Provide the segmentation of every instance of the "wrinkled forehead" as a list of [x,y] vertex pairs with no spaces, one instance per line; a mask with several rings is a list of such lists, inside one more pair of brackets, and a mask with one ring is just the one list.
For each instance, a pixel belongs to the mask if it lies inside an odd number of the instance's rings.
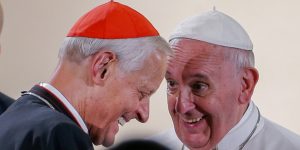
[[211,67],[216,67],[222,64],[225,60],[226,55],[223,47],[208,43],[196,40],[188,39],[178,39],[176,40],[171,42],[171,47],[173,51],[173,53],[168,59],[168,71],[171,69],[197,69],[202,68],[206,66]]

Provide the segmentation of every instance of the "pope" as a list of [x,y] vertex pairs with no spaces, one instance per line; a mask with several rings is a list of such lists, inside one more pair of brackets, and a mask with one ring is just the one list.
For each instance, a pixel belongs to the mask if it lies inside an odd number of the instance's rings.
[[211,150],[211,149],[226,150],[293,150],[300,149],[300,137],[296,134],[267,119],[260,113],[259,109],[252,100],[252,95],[259,78],[259,73],[255,66],[254,59],[253,45],[248,34],[242,26],[235,20],[229,16],[217,10],[213,10],[208,12],[194,16],[188,18],[179,24],[171,35],[170,39],[170,43],[173,53],[168,62],[167,72],[165,77],[168,83],[168,102],[169,112],[172,118],[175,130],[170,130],[157,136],[156,140],[167,145],[172,149]]

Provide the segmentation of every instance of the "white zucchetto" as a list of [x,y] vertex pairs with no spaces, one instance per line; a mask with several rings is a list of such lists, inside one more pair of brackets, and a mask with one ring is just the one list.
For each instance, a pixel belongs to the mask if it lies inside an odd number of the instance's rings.
[[195,16],[187,18],[176,27],[174,32],[171,35],[169,41],[178,38],[187,38],[206,42],[227,47],[231,47],[246,50],[253,50],[253,45],[247,33],[239,23],[229,16],[221,12],[213,10],[200,15]]

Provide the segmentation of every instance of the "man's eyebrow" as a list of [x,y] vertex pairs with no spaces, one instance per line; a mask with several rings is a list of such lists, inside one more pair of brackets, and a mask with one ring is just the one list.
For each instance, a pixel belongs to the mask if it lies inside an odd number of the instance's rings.
[[208,79],[208,76],[204,75],[205,74],[195,73],[197,74],[192,74],[190,77],[202,79]]
[[172,77],[173,76],[171,72],[167,70],[165,74],[165,78],[168,77]]
[[156,92],[156,90],[151,88],[152,87],[142,86],[138,89],[140,89],[140,91],[146,94],[151,95]]

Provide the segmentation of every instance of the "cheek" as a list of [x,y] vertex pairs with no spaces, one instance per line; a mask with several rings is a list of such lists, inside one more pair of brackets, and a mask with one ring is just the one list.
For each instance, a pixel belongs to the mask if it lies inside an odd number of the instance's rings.
[[204,97],[200,98],[196,98],[194,101],[195,106],[197,110],[198,111],[202,114],[208,115],[207,116],[207,120],[210,127],[214,127],[214,126],[219,124],[221,120],[225,119],[221,116],[224,116],[226,112],[224,112],[224,109],[220,100],[218,97],[211,95],[209,96]]
[[137,94],[133,93],[135,92],[130,91],[126,91],[122,94],[121,94],[119,98],[120,98],[120,102],[119,106],[123,108],[125,112],[131,112],[135,110],[138,106],[139,104],[139,100]]
[[224,102],[224,97],[219,97],[215,95],[209,98],[205,99],[199,100],[196,104],[199,109],[202,109],[203,112],[208,114],[209,116],[208,121],[210,125],[213,129],[213,131],[219,133],[223,133],[224,128],[226,128],[227,124],[230,124],[227,122],[232,120],[229,120],[231,112],[235,110],[232,108],[236,106],[232,105],[227,99],[227,103],[225,100]]
[[212,118],[212,119],[216,118],[214,119],[218,118],[223,115],[224,111],[224,106],[222,104],[221,99],[220,99],[217,97],[212,97],[208,98],[199,100],[196,100],[196,108],[197,106],[199,110],[200,108],[204,113],[208,113]]

